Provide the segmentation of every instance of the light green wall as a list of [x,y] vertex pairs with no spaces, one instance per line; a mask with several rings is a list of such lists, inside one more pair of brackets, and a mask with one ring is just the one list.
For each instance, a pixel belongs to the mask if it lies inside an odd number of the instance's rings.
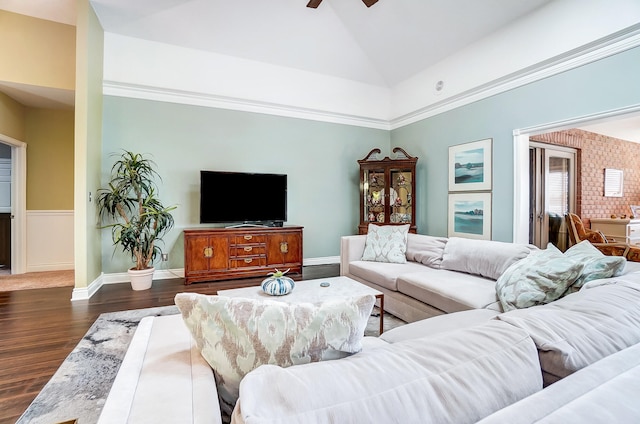
[[[377,130],[251,113],[106,96],[104,106],[102,180],[105,181],[113,159],[108,155],[121,149],[152,153],[164,180],[160,194],[165,203],[179,205],[175,212],[176,228],[166,239],[165,249],[171,256],[169,268],[183,267],[182,228],[198,226],[199,169],[235,171],[282,172],[289,174],[289,223],[304,225],[304,258],[315,258],[339,255],[339,236],[355,233],[358,222],[358,161],[374,147],[381,147],[386,156],[392,147],[398,146],[419,157],[417,173],[417,224],[420,234],[447,235],[447,189],[448,146],[493,137],[493,240],[511,241],[513,222],[513,130],[592,114],[640,104],[640,47],[453,110],[392,131]],[[118,253],[114,256],[109,233],[103,233],[102,250],[102,265],[104,273],[121,272],[129,266],[129,259]],[[221,204],[228,201],[228,193],[221,189]]]
[[26,119],[26,135],[27,149],[27,210],[73,210],[73,185],[74,115],[74,111],[27,108]]
[[74,253],[75,271],[75,288],[85,288],[102,273],[102,232],[97,228],[96,211],[94,199],[95,189],[100,183],[103,110],[102,105],[103,98],[102,92],[104,39],[104,32],[95,13],[87,0],[80,0],[76,3],[78,8],[76,50],[76,84],[74,166],[75,177],[74,194],[74,235],[76,248]]
[[390,145],[403,147],[412,154],[419,156],[417,190],[417,224],[419,232],[434,235],[447,235],[448,161],[448,147],[454,145],[493,137],[493,210],[492,223],[494,240],[513,241],[514,165],[513,130],[535,126],[640,104],[640,48],[636,48],[531,84],[482,100],[392,131]]
[[[105,96],[104,111],[102,178],[106,180],[114,158],[109,155],[122,149],[152,154],[163,180],[160,190],[160,198],[167,204],[178,204],[175,214],[176,227],[165,239],[165,250],[170,253],[170,267],[183,267],[182,229],[199,226],[199,170],[212,170],[286,173],[288,177],[288,223],[304,226],[304,258],[313,258],[339,255],[339,236],[356,233],[358,224],[359,206],[358,199],[359,181],[357,160],[363,158],[372,148],[379,147],[388,155],[389,131],[236,111]],[[110,235],[106,229],[103,235],[103,272],[121,272],[131,266],[128,258],[118,253],[114,258]],[[220,188],[220,207],[232,207],[235,188]]]

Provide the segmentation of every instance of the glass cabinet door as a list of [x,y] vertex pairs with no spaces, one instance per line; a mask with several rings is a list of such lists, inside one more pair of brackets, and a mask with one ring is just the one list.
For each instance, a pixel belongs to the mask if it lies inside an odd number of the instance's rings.
[[365,222],[376,222],[381,223],[385,222],[385,174],[384,169],[379,169],[375,170],[363,170],[363,187],[364,215],[361,219]]
[[370,151],[364,159],[358,160],[360,167],[360,222],[358,226],[358,234],[367,234],[369,224],[386,225],[397,225],[410,224],[409,232],[417,233],[415,222],[415,205],[416,163],[418,158],[410,156],[398,146],[392,150],[396,158],[385,157],[381,160],[378,156],[382,151],[376,148]]
[[390,221],[392,223],[412,223],[412,174],[411,170],[404,170],[392,169],[390,173],[391,184],[389,203],[391,208]]

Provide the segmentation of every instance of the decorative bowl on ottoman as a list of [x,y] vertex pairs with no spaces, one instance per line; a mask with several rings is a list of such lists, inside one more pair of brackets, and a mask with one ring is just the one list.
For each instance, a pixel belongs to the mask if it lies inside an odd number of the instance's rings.
[[289,269],[283,272],[276,269],[275,272],[268,273],[269,277],[264,280],[261,284],[262,290],[266,293],[271,295],[278,296],[285,295],[289,293],[294,289],[295,285],[294,281],[290,278],[285,276]]

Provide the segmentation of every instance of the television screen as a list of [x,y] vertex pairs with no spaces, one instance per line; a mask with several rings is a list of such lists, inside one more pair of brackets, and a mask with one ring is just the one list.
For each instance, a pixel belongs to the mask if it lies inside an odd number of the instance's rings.
[[256,223],[270,225],[281,225],[287,219],[287,174],[269,174],[213,171],[201,171],[200,210],[200,223]]

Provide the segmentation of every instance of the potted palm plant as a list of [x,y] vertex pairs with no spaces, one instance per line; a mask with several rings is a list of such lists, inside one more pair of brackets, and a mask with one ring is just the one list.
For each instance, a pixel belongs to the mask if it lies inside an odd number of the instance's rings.
[[135,266],[128,270],[133,290],[144,290],[151,287],[154,269],[152,263],[162,252],[157,243],[162,241],[163,236],[175,225],[171,212],[176,206],[165,207],[157,197],[157,188],[156,179],[162,180],[155,169],[156,164],[141,154],[124,151],[112,167],[108,188],[100,189],[97,196],[97,207],[101,222],[106,224],[101,228],[111,228],[112,238],[115,246],[120,245],[124,251],[130,254]]

